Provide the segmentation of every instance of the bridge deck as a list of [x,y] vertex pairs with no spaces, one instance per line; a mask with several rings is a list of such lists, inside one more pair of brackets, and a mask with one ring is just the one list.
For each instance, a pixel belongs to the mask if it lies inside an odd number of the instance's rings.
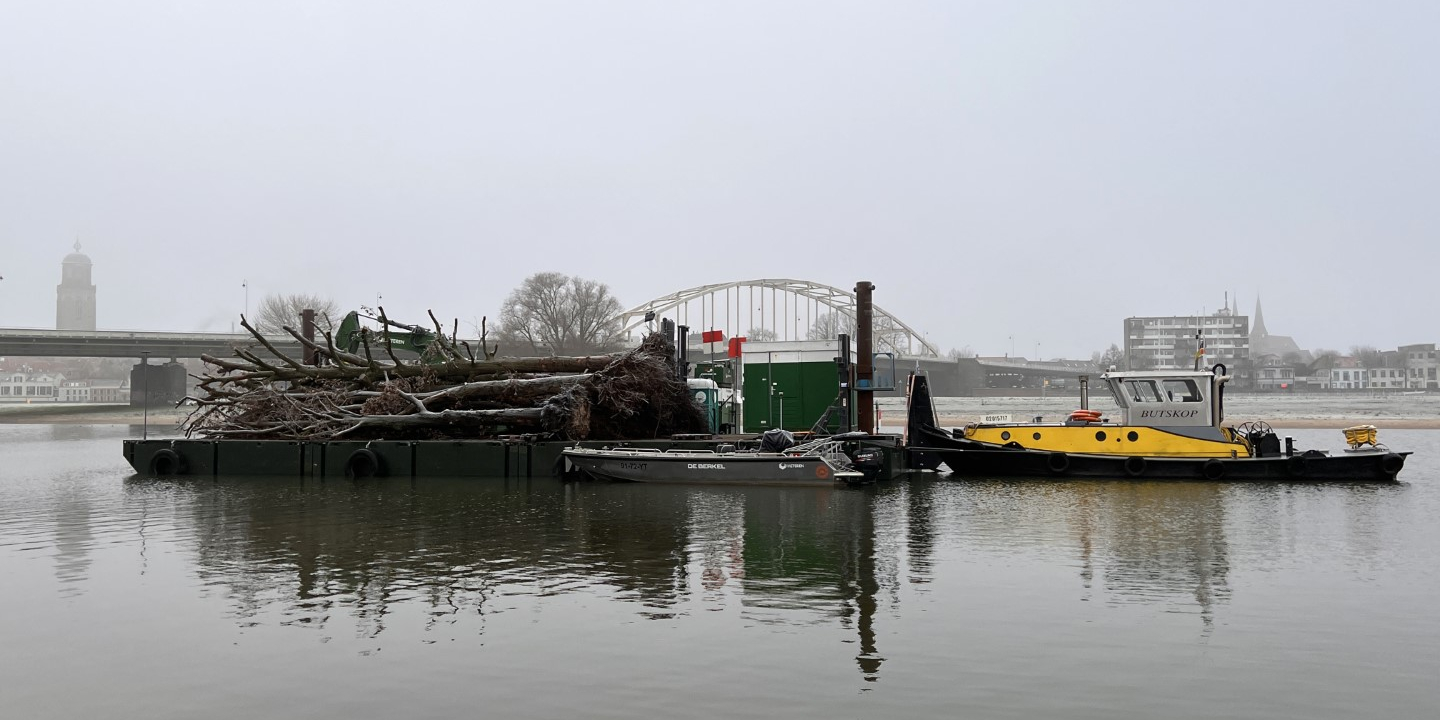
[[[197,358],[204,354],[230,358],[233,347],[257,345],[254,338],[247,334],[225,333],[188,333],[112,330],[82,331],[11,328],[0,330],[0,356],[95,357],[117,357],[140,358],[144,352],[155,358]],[[279,351],[299,357],[300,344],[289,336],[266,336]]]

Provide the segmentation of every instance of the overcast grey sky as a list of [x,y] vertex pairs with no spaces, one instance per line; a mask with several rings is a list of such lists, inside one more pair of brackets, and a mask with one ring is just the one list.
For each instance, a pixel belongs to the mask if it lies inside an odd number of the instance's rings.
[[0,326],[53,327],[60,262],[77,236],[95,264],[100,328],[225,331],[242,310],[268,292],[318,291],[348,309],[382,297],[390,314],[408,319],[495,316],[505,295],[531,273],[552,270],[607,282],[626,307],[690,286],[761,277],[799,277],[848,289],[863,278],[877,284],[876,302],[946,347],[1017,354],[1082,357],[1120,340],[1125,316],[1214,312],[1229,290],[1247,315],[1261,294],[1268,328],[1311,348],[1438,341],[1435,243],[1440,227],[1440,3],[1434,2],[603,2],[0,2]]

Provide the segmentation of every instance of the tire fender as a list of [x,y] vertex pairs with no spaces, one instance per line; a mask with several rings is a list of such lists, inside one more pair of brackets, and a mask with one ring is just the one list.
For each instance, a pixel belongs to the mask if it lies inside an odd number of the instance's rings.
[[1221,461],[1217,459],[1210,459],[1201,467],[1202,476],[1208,480],[1220,480],[1225,476],[1226,470],[1225,464]]
[[182,475],[186,472],[186,464],[183,456],[172,449],[166,448],[157,451],[151,458],[149,464],[149,470],[151,475],[156,477]]
[[383,474],[383,463],[375,452],[367,448],[361,448],[352,453],[346,461],[344,467],[346,477],[350,479],[360,479],[379,476]]
[[1052,473],[1061,474],[1067,472],[1070,464],[1069,456],[1062,452],[1054,452],[1049,454],[1046,460],[1047,466]]
[[1382,471],[1388,475],[1393,476],[1397,475],[1403,467],[1405,458],[1401,455],[1397,453],[1387,453],[1382,459],[1380,465]]
[[1124,462],[1124,469],[1127,475],[1131,477],[1138,477],[1144,474],[1147,464],[1146,458],[1139,456],[1130,456]]
[[1308,473],[1308,459],[1297,455],[1289,458],[1286,464],[1287,470],[1291,476],[1302,477]]

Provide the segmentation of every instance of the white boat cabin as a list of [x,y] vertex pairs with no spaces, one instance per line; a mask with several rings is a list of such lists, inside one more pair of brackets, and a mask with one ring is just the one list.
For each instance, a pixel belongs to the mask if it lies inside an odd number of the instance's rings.
[[1108,372],[1101,375],[1116,403],[1123,412],[1123,425],[1162,427],[1219,427],[1223,419],[1222,386],[1229,376],[1204,371],[1152,371]]

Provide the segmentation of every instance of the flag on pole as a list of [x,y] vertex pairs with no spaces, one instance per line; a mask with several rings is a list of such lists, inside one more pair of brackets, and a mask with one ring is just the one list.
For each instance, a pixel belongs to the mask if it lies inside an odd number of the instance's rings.
[[710,330],[702,332],[702,342],[708,343],[721,342],[724,340],[724,335],[723,331],[715,330]]
[[732,337],[729,341],[728,351],[727,356],[733,358],[741,356],[742,352],[741,345],[748,340],[746,337],[740,336],[738,337]]

